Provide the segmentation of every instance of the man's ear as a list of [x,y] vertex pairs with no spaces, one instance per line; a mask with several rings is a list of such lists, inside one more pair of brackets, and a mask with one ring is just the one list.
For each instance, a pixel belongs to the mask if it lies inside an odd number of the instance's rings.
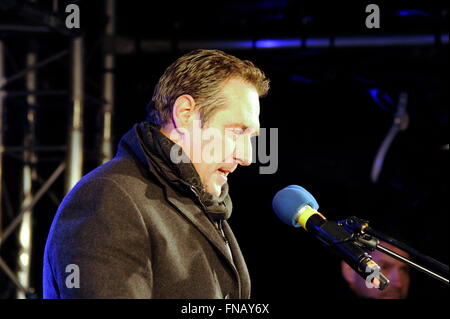
[[184,129],[188,129],[192,122],[197,118],[195,100],[191,95],[185,94],[178,97],[175,101],[173,105],[172,112],[172,119],[174,127],[177,130]]

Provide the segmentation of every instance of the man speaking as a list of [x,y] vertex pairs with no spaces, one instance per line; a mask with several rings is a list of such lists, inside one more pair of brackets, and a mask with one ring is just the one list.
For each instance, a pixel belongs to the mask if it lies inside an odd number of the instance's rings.
[[[52,224],[46,246],[44,260],[44,298],[250,298],[250,279],[245,262],[237,242],[227,222],[232,210],[232,203],[228,193],[227,177],[240,165],[247,166],[252,162],[251,137],[257,135],[259,130],[259,98],[267,94],[269,82],[262,71],[249,61],[244,61],[218,50],[196,50],[181,57],[168,67],[157,83],[148,111],[147,120],[137,124],[121,138],[116,156],[84,177],[63,200]],[[74,274],[66,269],[77,269],[77,285],[71,285],[68,276]]]

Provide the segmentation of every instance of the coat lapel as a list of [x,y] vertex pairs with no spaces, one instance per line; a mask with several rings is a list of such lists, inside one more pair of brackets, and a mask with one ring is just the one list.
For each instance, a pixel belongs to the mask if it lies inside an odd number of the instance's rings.
[[166,188],[166,192],[168,201],[173,204],[176,209],[180,212],[199,230],[205,235],[224,256],[233,268],[235,268],[233,262],[230,257],[225,244],[224,240],[221,236],[218,231],[198,205],[197,205],[189,198],[183,196],[175,195],[171,188]]
[[250,292],[250,280],[245,262],[236,240],[227,222],[224,222],[224,231],[229,242],[233,257],[230,256],[224,240],[218,232],[218,231],[205,214],[197,205],[193,203],[191,199],[174,194],[172,188],[166,188],[166,192],[168,201],[192,223],[216,248],[224,257],[234,272],[239,283],[240,294],[240,298],[249,298]]
[[241,298],[246,299],[250,298],[251,284],[250,278],[247,266],[237,241],[227,221],[223,221],[223,226],[225,234],[228,240],[232,251],[234,263],[240,276],[240,280]]

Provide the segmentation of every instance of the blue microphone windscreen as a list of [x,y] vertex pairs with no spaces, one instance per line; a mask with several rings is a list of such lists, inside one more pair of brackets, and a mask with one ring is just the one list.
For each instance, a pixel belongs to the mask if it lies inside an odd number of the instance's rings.
[[291,185],[281,190],[275,195],[273,199],[272,204],[273,209],[278,217],[285,223],[292,226],[296,227],[300,227],[297,221],[297,213],[299,209],[306,205],[308,205],[317,211],[319,209],[319,205],[313,196],[305,189],[297,185]]

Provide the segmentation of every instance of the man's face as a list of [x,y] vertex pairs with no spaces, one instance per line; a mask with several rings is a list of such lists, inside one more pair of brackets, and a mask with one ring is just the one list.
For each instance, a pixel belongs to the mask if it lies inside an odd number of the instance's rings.
[[207,192],[217,196],[221,195],[221,188],[227,181],[228,174],[234,171],[238,165],[250,165],[252,161],[252,154],[251,137],[257,135],[260,127],[259,120],[260,107],[258,94],[256,90],[253,86],[238,79],[232,79],[227,81],[223,88],[222,93],[225,99],[225,105],[218,109],[201,129],[203,138],[192,140],[193,149],[201,150],[201,156],[197,156],[197,160],[191,156],[192,163],[196,169]]
[[[409,268],[403,263],[378,251],[375,251],[371,254],[374,260],[381,268],[381,272],[391,281],[388,287],[382,291],[375,288],[370,289],[366,287],[365,282],[359,275],[347,266],[349,269],[342,271],[352,271],[351,275],[349,274],[346,278],[349,282],[352,289],[361,297],[377,299],[404,299],[407,297],[410,283]],[[396,247],[386,243],[382,243],[382,245],[405,257],[409,257],[409,255]]]

